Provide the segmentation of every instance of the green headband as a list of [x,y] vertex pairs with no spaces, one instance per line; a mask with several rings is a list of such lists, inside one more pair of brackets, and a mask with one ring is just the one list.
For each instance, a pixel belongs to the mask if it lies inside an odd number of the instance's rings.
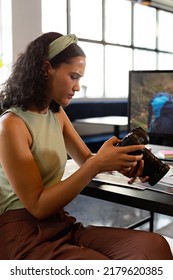
[[50,43],[49,48],[48,59],[50,60],[66,48],[71,44],[73,43],[77,43],[78,40],[76,36],[77,35],[71,34],[67,35],[64,35],[54,40],[54,41]]

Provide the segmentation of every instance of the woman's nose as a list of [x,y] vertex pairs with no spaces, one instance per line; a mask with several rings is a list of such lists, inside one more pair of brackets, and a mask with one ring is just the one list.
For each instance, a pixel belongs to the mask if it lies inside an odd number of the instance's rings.
[[77,81],[77,84],[76,82],[73,88],[73,91],[80,91],[80,85]]

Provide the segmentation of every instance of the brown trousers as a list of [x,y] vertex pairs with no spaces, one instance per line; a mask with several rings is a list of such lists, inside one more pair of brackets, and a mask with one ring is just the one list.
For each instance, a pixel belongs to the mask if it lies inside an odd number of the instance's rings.
[[143,231],[104,227],[89,226],[85,227],[80,223],[76,222],[75,218],[70,216],[62,210],[57,213],[58,214],[46,220],[39,220],[35,218],[25,209],[8,211],[0,216],[0,260],[7,260],[58,260],[106,260],[110,259],[119,260],[125,260],[160,259],[164,260],[173,259],[169,246],[165,239],[160,235]]

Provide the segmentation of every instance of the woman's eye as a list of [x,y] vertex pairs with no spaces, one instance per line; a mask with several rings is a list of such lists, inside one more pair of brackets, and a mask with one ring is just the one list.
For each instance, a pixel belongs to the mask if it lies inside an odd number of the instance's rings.
[[78,80],[80,77],[77,75],[72,75],[71,78],[73,80]]

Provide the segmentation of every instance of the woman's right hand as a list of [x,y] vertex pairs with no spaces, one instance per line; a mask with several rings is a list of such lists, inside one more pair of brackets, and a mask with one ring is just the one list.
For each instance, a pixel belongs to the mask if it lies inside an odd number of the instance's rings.
[[97,159],[99,163],[99,169],[98,173],[102,172],[111,171],[120,171],[122,170],[127,171],[136,166],[138,161],[142,159],[143,155],[142,153],[138,155],[132,155],[128,154],[131,153],[135,151],[143,150],[145,147],[145,145],[141,145],[121,146],[116,146],[117,143],[122,142],[118,138],[114,136],[105,142],[98,151],[95,156]]

